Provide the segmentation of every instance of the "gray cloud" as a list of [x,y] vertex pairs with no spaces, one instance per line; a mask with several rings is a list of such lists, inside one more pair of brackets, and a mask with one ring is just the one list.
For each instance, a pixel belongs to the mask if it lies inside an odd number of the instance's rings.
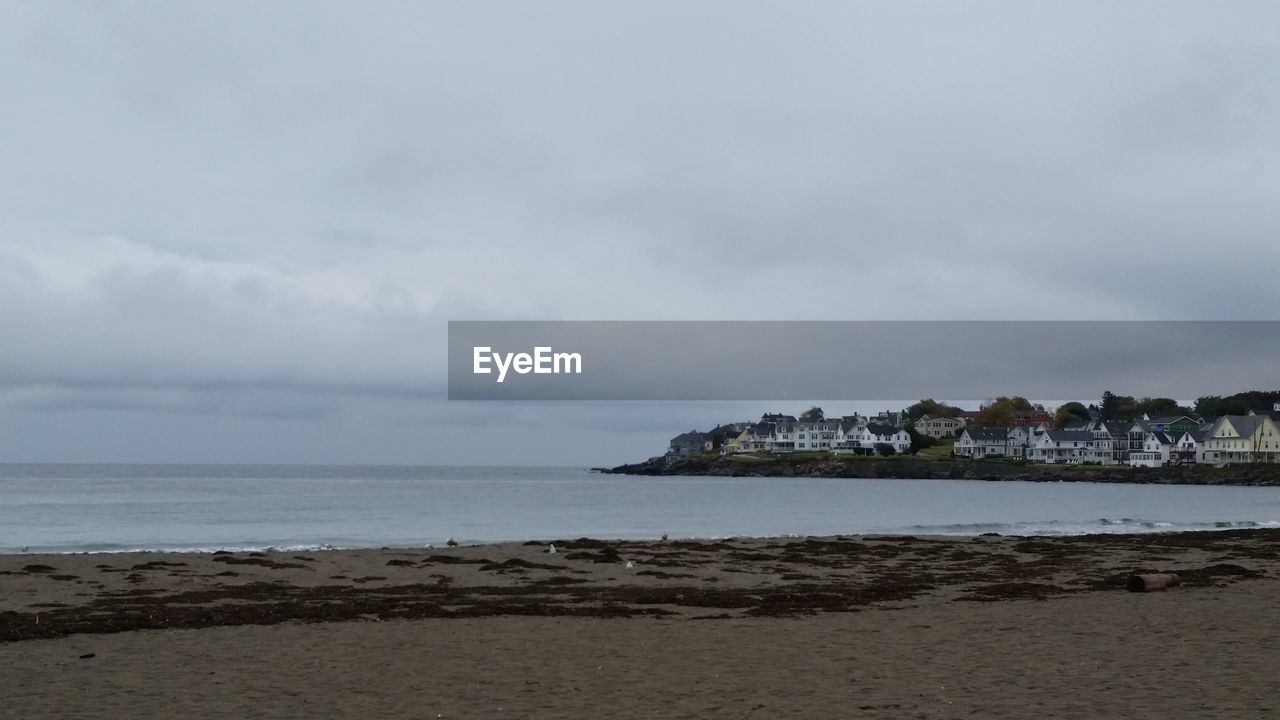
[[[474,431],[452,424],[461,406],[442,404],[446,319],[1276,319],[1280,226],[1279,46],[1271,36],[1280,12],[1271,3],[1237,3],[1229,14],[1194,2],[1028,5],[990,2],[893,4],[664,3],[627,7],[572,3],[482,7],[445,4],[189,3],[179,6],[16,2],[0,6],[0,136],[5,159],[0,175],[0,405],[17,426],[36,416],[91,430],[118,414],[141,426],[160,418],[231,417],[215,426],[189,425],[234,460],[245,436],[234,422],[268,422],[300,459],[350,432],[351,418],[395,418],[426,404],[453,448],[479,448]],[[52,432],[39,440],[55,458],[60,443]],[[0,438],[0,451],[31,448]],[[291,435],[290,418],[312,429]]]

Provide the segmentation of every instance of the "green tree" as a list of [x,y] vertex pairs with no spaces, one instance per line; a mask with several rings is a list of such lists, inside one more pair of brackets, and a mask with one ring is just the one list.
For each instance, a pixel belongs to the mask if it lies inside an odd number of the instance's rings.
[[984,404],[979,411],[976,418],[976,425],[983,427],[1008,427],[1013,425],[1015,420],[1014,404],[1009,397],[1000,397]]
[[962,410],[958,407],[948,405],[936,401],[932,399],[923,399],[906,408],[906,413],[911,420],[917,420],[924,415],[928,415],[935,418],[940,417],[948,417],[953,418],[958,416]]
[[1103,421],[1118,420],[1130,420],[1140,415],[1137,411],[1137,401],[1131,396],[1121,396],[1105,390],[1101,399],[1100,409],[1100,417]]
[[1091,417],[1088,409],[1082,403],[1073,401],[1064,404],[1057,409],[1054,416],[1054,427],[1059,429],[1071,423],[1082,421],[1088,421]]
[[920,433],[915,428],[913,423],[908,422],[904,428],[908,433],[911,439],[910,451],[913,455],[923,449],[934,446],[937,442],[934,438]]
[[1252,411],[1256,413],[1270,412],[1275,402],[1280,402],[1280,391],[1247,391],[1228,396],[1206,396],[1196,399],[1194,413],[1202,417],[1215,417],[1221,415],[1244,415]]
[[1179,404],[1175,399],[1159,397],[1157,398],[1143,398],[1136,403],[1134,410],[1136,416],[1140,416],[1145,413],[1153,417],[1162,416],[1189,415],[1194,411],[1190,408]]

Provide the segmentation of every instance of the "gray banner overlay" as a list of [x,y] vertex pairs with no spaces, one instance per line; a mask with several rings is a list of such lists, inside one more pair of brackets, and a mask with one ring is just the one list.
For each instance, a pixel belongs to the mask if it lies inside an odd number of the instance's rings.
[[890,400],[906,398],[982,398],[1015,394],[1038,399],[1093,399],[1108,389],[1122,394],[1188,400],[1201,396],[1280,387],[1280,321],[881,321],[450,321],[448,332],[449,400]]

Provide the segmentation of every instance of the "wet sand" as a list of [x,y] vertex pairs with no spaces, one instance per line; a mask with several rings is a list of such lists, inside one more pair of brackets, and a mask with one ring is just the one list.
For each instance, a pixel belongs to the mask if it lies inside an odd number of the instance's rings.
[[[652,717],[724,718],[809,717],[1256,717],[1280,713],[1271,670],[1279,659],[1280,531],[1232,532],[1064,538],[818,538],[649,543],[559,540],[553,555],[545,542],[441,549],[202,555],[123,554],[0,556],[0,717],[514,717],[547,718]],[[1126,576],[1139,569],[1179,572],[1185,584],[1162,593],[1126,593]]]

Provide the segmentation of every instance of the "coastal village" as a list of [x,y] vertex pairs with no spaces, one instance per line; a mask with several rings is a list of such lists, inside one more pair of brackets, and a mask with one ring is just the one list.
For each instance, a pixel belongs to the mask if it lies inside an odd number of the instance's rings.
[[816,406],[800,416],[766,412],[759,421],[723,424],[705,432],[694,430],[672,437],[664,459],[671,460],[707,455],[764,455],[805,453],[890,456],[925,452],[934,457],[978,459],[1003,459],[1020,463],[1141,466],[1202,465],[1218,466],[1280,462],[1280,401],[1273,401],[1270,408],[1208,417],[1192,413],[1172,414],[1142,413],[1126,419],[1104,418],[1100,408],[1073,403],[1076,413],[1050,413],[1040,405],[1002,414],[1003,424],[983,423],[998,414],[963,410],[923,400],[942,411],[937,414],[913,414],[907,410],[828,418]]

